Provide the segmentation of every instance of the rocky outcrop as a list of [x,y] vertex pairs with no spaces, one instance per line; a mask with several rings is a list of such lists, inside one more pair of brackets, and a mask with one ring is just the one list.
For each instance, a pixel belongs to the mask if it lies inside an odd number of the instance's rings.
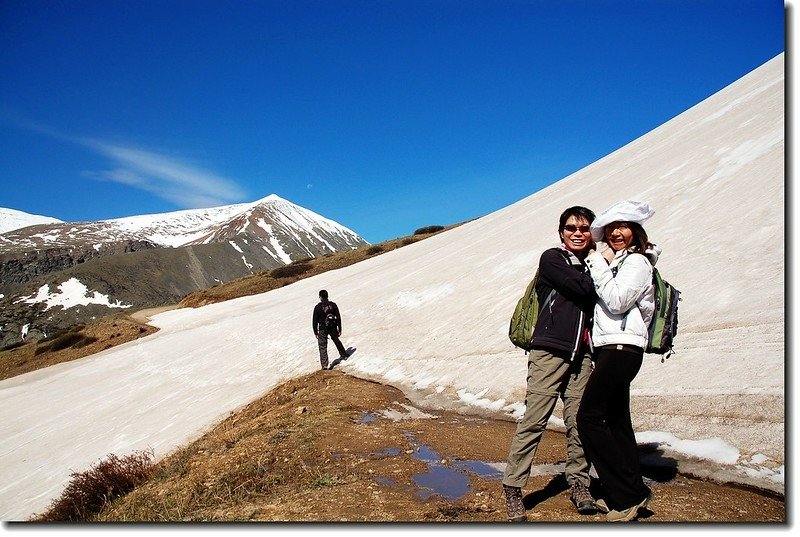
[[106,243],[98,246],[90,245],[67,247],[57,247],[40,250],[11,251],[0,255],[0,294],[8,295],[13,294],[25,284],[34,280],[38,277],[68,269],[94,259],[149,249],[158,248],[153,242],[141,240],[132,240],[113,243]]
[[[259,246],[235,246],[229,243],[216,243],[175,248],[148,248],[127,253],[95,257],[49,274],[37,275],[14,287],[17,292],[0,297],[0,347],[26,340],[36,340],[77,323],[86,323],[95,318],[123,311],[178,303],[187,294],[258,272],[272,269],[283,265],[265,254]],[[72,279],[86,288],[86,294],[107,297],[111,306],[100,304],[60,304],[64,292],[59,288]]]

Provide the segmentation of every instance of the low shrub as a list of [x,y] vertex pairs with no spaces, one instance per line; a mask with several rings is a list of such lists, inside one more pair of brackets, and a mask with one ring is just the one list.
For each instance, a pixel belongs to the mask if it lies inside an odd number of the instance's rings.
[[81,333],[69,332],[59,337],[50,343],[49,348],[50,351],[56,351],[79,345],[87,337]]
[[380,253],[384,251],[384,247],[379,245],[375,245],[368,248],[367,247],[366,254],[369,255],[374,255]]
[[295,263],[275,268],[270,272],[270,276],[277,279],[297,276],[311,269],[313,267],[306,263],[293,264]]
[[34,357],[46,352],[53,352],[69,348],[81,348],[97,341],[96,337],[74,332],[68,332],[61,335],[52,341],[46,340],[41,340],[34,351]]
[[[75,348],[81,348],[86,346],[97,341],[98,339],[97,337],[85,335],[81,335],[83,336],[70,347]],[[122,335],[118,332],[116,335],[118,337]]]
[[443,230],[445,226],[438,225],[429,226],[420,228],[414,231],[413,235],[427,234],[437,232]]
[[121,458],[112,454],[85,472],[72,472],[70,481],[61,496],[53,501],[47,511],[33,520],[40,521],[87,521],[100,512],[104,507],[115,499],[127,494],[152,475],[154,468],[152,452],[139,451]]
[[0,348],[0,352],[12,350],[20,347],[26,344],[25,340],[19,340],[21,341],[14,342]]
[[406,246],[414,243],[418,240],[410,237],[402,240],[401,243],[402,246]]
[[44,343],[53,341],[71,332],[79,332],[83,327],[83,325],[76,325],[76,326],[64,329],[60,329],[40,339],[37,343]]

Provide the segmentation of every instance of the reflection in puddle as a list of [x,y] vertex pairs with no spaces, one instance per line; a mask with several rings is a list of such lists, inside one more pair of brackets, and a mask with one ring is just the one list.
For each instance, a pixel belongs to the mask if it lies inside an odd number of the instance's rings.
[[359,421],[357,422],[360,424],[364,424],[371,423],[377,420],[377,416],[368,412],[363,412],[361,417]]
[[427,499],[436,494],[450,500],[456,500],[468,494],[471,490],[470,483],[467,473],[472,473],[484,478],[497,479],[502,479],[502,471],[486,463],[479,461],[456,461],[453,466],[448,465],[447,461],[443,461],[441,456],[429,446],[417,444],[409,432],[406,436],[414,449],[413,457],[428,464],[428,472],[418,473],[412,476],[419,490],[416,495],[423,499]]
[[481,477],[493,479],[501,479],[504,471],[494,466],[481,461],[471,460],[466,461],[459,461],[456,463],[458,467],[475,474]]
[[[448,500],[457,500],[467,495],[471,490],[469,474],[488,479],[498,480],[502,479],[505,463],[491,463],[475,460],[443,460],[442,456],[429,446],[417,443],[413,433],[406,432],[405,436],[412,447],[412,457],[427,464],[427,471],[415,474],[412,477],[417,488],[416,495],[425,501],[436,494]],[[388,448],[368,453],[371,458],[395,457],[401,454],[402,450],[395,448]],[[397,486],[398,482],[391,478],[383,476],[375,476],[375,480],[379,485],[387,487]],[[366,423],[373,421],[378,417],[365,412],[362,416],[361,423]]]
[[413,478],[416,484],[421,490],[417,491],[417,496],[425,500],[436,494],[450,500],[455,500],[461,498],[470,492],[470,483],[468,477],[464,474],[442,465],[436,464],[431,464],[427,472],[419,474],[415,474]]

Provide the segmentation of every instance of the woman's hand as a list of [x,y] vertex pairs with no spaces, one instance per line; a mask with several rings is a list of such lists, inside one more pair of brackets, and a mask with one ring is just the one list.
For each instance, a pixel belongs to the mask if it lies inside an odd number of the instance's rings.
[[602,241],[598,241],[596,244],[596,248],[609,264],[614,258],[615,254],[614,250],[608,246],[608,244]]

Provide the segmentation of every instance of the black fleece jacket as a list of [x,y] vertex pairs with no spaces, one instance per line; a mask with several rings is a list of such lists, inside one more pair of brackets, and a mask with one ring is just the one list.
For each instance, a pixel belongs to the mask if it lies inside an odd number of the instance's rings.
[[338,307],[335,302],[329,301],[320,301],[314,308],[312,319],[312,327],[315,337],[320,330],[327,332],[325,325],[325,318],[328,313],[334,313],[337,318],[337,327],[336,325],[337,334],[340,334],[342,329],[341,318]]
[[[547,249],[540,257],[539,268],[539,280],[536,288],[540,309],[533,335],[533,348],[568,352],[571,360],[582,346],[584,328],[590,326],[597,297],[592,279],[584,263],[562,247]],[[550,301],[545,303],[552,290],[556,290]]]

